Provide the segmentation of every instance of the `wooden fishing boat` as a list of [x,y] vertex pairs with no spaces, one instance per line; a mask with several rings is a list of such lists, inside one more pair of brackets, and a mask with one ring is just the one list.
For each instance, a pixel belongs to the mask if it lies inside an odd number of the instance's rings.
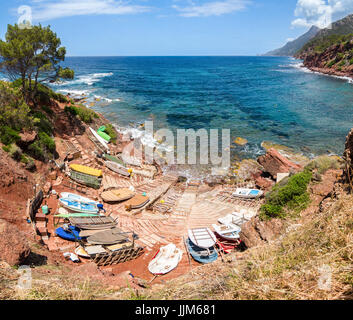
[[121,166],[125,167],[125,163],[122,160],[115,156],[107,154],[104,154],[103,157],[105,160],[114,162],[121,165]]
[[210,248],[204,249],[206,248],[201,248],[197,246],[188,238],[186,241],[188,251],[195,261],[200,262],[198,263],[206,264],[211,263],[217,260],[218,256],[217,250],[216,250],[214,246]]
[[72,211],[81,213],[98,214],[99,210],[96,203],[86,203],[69,199],[61,198],[60,197],[59,201],[62,206]]
[[83,230],[99,230],[101,231],[107,229],[111,229],[117,226],[117,219],[115,220],[111,217],[102,216],[96,215],[97,216],[83,217],[71,217],[69,218],[70,224],[75,226]]
[[101,144],[105,149],[109,151],[110,150],[108,145],[106,141],[93,129],[90,126],[89,128],[90,130],[94,136]]
[[106,161],[105,164],[107,167],[108,168],[114,172],[115,172],[124,176],[130,177],[130,171],[129,173],[128,169],[121,165],[115,162],[111,161]]
[[95,189],[99,189],[100,187],[102,178],[79,172],[78,172],[74,170],[70,170],[70,178],[80,184],[91,187]]
[[150,200],[147,196],[141,195],[135,195],[135,196],[126,202],[125,205],[126,210],[138,209],[144,207]]
[[101,177],[102,175],[102,170],[95,169],[90,167],[78,164],[71,164],[70,167],[70,169],[75,171],[78,172],[88,175],[96,177]]
[[225,226],[229,226],[231,228],[238,229],[240,233],[241,229],[239,225],[241,221],[241,219],[237,217],[232,214],[229,214],[225,216],[218,219],[218,222],[223,225]]
[[188,232],[189,239],[197,246],[201,248],[205,248],[206,249],[214,246],[216,242],[216,238],[213,232],[208,228],[196,228],[194,229],[189,229]]
[[219,225],[213,224],[212,226],[214,229],[215,233],[216,233],[221,237],[227,240],[236,240],[240,238],[239,233],[241,230],[241,228],[233,226],[227,225]]
[[127,234],[118,228],[113,228],[115,229],[106,230],[96,233],[95,234],[88,237],[87,236],[87,241],[89,244],[100,245],[112,245],[120,243],[124,243],[129,241]]
[[247,199],[256,199],[262,196],[263,195],[263,191],[256,189],[238,188],[237,188],[235,192],[231,195],[234,197],[242,198]]
[[166,246],[161,247],[151,261],[148,266],[149,271],[153,274],[158,275],[166,274],[176,268],[182,258],[182,251],[173,244],[169,244]]
[[94,203],[98,204],[99,202],[84,197],[76,194],[65,192],[61,192],[63,193],[60,193],[61,198],[69,199],[71,200],[83,202],[88,203]]
[[121,189],[116,189],[102,192],[101,194],[101,198],[106,202],[120,202],[128,200],[134,197],[135,193],[128,188],[119,188]]

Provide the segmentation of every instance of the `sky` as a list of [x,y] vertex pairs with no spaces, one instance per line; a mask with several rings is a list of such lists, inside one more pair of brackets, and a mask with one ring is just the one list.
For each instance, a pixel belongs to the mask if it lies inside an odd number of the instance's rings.
[[0,38],[4,39],[7,26],[27,19],[33,24],[50,25],[60,38],[67,51],[67,56],[168,56],[191,55],[257,55],[279,47],[307,31],[311,25],[327,27],[330,23],[353,12],[353,0],[8,0],[0,2]]

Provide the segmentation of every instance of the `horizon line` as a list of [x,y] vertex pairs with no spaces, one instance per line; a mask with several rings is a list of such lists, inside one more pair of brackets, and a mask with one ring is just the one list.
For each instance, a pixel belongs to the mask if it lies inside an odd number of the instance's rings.
[[210,55],[204,54],[206,55],[66,55],[66,58],[87,57],[92,57],[96,58],[105,57],[256,57],[265,56],[261,54],[245,55],[220,55],[222,54],[216,55]]

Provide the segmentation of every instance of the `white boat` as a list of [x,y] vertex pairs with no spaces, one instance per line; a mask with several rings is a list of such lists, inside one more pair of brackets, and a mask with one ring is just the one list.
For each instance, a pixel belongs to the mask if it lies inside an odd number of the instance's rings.
[[108,145],[104,139],[100,136],[99,135],[95,130],[90,127],[89,128],[90,130],[97,140],[101,143],[103,147],[109,151],[110,150]]
[[223,225],[233,228],[239,232],[241,231],[241,229],[239,225],[243,224],[242,219],[237,217],[232,214],[228,214],[228,215],[218,219],[218,222]]
[[76,194],[66,192],[62,192],[60,195],[61,198],[70,199],[76,201],[78,201],[88,203],[93,203],[98,204],[99,202],[92,200],[88,198],[86,198]]
[[148,268],[151,273],[156,275],[160,275],[165,274],[171,271],[177,267],[182,258],[182,251],[173,244],[168,244],[168,245],[160,248],[160,249],[150,263],[149,262]]
[[255,199],[260,197],[263,195],[263,191],[256,189],[237,188],[235,192],[231,195],[234,197],[244,198],[247,199]]
[[217,234],[222,238],[233,241],[239,239],[239,233],[241,229],[239,228],[235,228],[234,226],[226,225],[219,225],[213,224],[212,226]]
[[115,172],[124,176],[130,177],[130,171],[129,173],[128,169],[121,165],[115,162],[111,161],[106,161],[105,163],[107,167],[108,168],[114,172]]
[[208,228],[197,228],[193,229],[189,229],[188,232],[188,236],[191,241],[197,246],[201,248],[206,248],[204,249],[210,248],[214,246],[217,240],[213,232]]
[[86,203],[75,200],[70,199],[60,198],[59,201],[62,206],[72,211],[82,213],[98,214],[99,210],[96,203]]
[[246,223],[244,222],[250,221],[255,215],[256,217],[256,212],[246,212],[243,211],[239,212],[233,212],[232,215],[242,223],[240,224]]
[[75,249],[75,254],[78,256],[85,258],[90,258],[90,256],[85,250],[82,246],[80,246]]

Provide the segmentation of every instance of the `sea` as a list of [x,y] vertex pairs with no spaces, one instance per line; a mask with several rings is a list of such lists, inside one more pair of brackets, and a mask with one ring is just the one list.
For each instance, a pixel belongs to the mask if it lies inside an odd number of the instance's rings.
[[232,142],[236,137],[246,138],[249,142],[244,146],[232,145],[232,154],[238,158],[255,158],[264,153],[261,143],[267,141],[290,147],[295,151],[311,157],[322,154],[342,154],[346,135],[353,126],[353,86],[352,79],[328,76],[312,72],[302,67],[302,61],[287,57],[269,57],[216,56],[211,57],[67,57],[63,65],[71,68],[76,72],[73,80],[50,84],[54,90],[65,94],[69,93],[74,97],[86,97],[85,105],[101,113],[122,131],[129,132],[135,137],[140,137],[145,144],[155,144],[155,137],[145,135],[141,124],[148,120],[153,120],[155,130],[166,128],[174,132],[178,129],[230,129]]

